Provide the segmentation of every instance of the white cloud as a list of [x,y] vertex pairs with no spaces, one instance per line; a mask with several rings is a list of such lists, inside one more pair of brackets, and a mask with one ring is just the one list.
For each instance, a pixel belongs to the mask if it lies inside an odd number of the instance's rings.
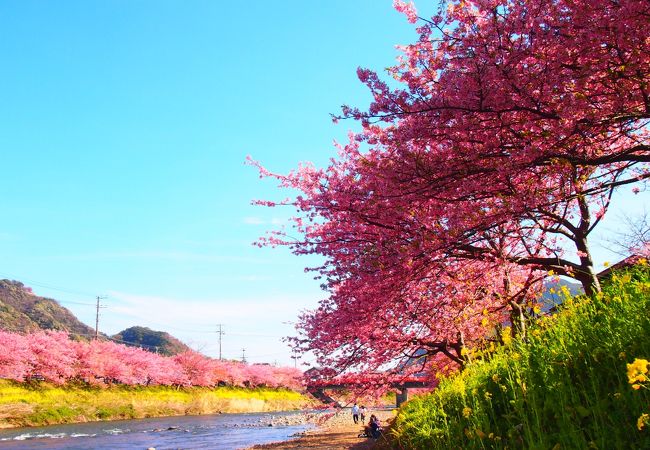
[[166,331],[182,340],[193,348],[215,357],[218,351],[216,328],[217,324],[224,324],[225,332],[223,349],[224,357],[237,358],[241,356],[241,349],[245,347],[247,356],[251,362],[278,362],[285,365],[292,365],[291,352],[287,344],[282,341],[282,337],[293,334],[293,323],[302,309],[315,306],[317,300],[300,297],[275,296],[248,298],[180,299],[158,296],[151,296],[120,292],[109,292],[110,297],[106,302],[108,308],[102,312],[102,320],[107,331],[112,334],[134,325],[144,326],[161,331]]

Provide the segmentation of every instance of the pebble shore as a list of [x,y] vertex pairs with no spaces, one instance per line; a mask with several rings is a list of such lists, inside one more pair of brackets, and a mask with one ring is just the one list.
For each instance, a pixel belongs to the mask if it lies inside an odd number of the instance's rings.
[[[330,450],[347,449],[362,450],[375,448],[380,442],[371,439],[358,436],[363,430],[363,424],[353,424],[350,408],[335,410],[328,410],[298,414],[289,416],[275,416],[268,426],[281,426],[303,424],[315,424],[316,429],[297,434],[295,439],[287,441],[253,446],[248,450],[271,449],[326,449]],[[367,417],[371,414],[376,414],[384,426],[395,416],[391,410],[380,410],[378,411],[370,411]]]

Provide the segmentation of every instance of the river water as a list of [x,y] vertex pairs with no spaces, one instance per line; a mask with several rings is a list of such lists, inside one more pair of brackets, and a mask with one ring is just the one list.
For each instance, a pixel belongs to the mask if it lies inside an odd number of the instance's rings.
[[152,448],[159,450],[182,449],[223,449],[232,450],[244,448],[257,444],[286,440],[312,427],[311,425],[279,425],[269,426],[270,423],[292,423],[291,417],[299,412],[276,412],[270,413],[206,415],[200,416],[182,416],[146,419],[48,426],[0,430],[0,449],[15,449],[26,450],[35,449],[96,450],[145,449]]

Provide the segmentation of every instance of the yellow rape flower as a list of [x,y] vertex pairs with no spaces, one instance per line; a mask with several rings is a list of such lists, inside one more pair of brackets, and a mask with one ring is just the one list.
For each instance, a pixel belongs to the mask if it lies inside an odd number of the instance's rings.
[[636,358],[633,363],[627,365],[627,370],[628,382],[634,386],[631,386],[635,389],[639,389],[641,383],[647,382],[648,380],[647,373],[648,375],[648,367],[649,363],[648,360]]
[[501,339],[502,337],[503,344],[507,346],[511,344],[512,340],[511,332],[511,328],[509,327],[505,327],[502,332],[502,334]]
[[468,407],[464,407],[462,411],[463,418],[464,417],[468,419],[472,412],[472,409]]
[[638,418],[637,423],[637,428],[640,432],[647,424],[650,424],[650,416],[646,413],[644,413]]

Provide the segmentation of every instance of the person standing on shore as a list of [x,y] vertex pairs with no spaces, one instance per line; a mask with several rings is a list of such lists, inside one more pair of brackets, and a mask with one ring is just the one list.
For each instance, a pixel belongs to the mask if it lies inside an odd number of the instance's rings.
[[359,420],[359,408],[355,402],[352,408],[352,415],[354,423],[357,424]]
[[367,412],[366,407],[362,405],[359,412],[360,413],[360,417],[361,423],[365,425],[365,417]]

